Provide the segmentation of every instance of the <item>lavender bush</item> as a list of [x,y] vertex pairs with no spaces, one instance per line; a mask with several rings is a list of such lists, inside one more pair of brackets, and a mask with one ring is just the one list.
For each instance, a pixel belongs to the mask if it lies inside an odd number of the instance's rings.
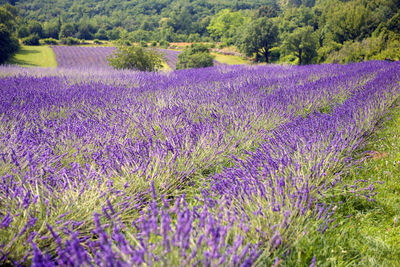
[[[355,163],[351,157],[354,150],[362,146],[365,137],[399,95],[400,67],[399,63],[370,62],[358,64],[292,67],[286,66],[223,66],[198,70],[186,70],[164,73],[68,70],[31,70],[4,66],[0,70],[0,148],[0,263],[4,264],[117,266],[152,265],[244,266],[280,263],[290,251],[290,245],[307,234],[310,221],[317,222],[321,233],[334,224],[336,207],[326,202],[326,197],[342,187],[341,174]],[[363,189],[364,197],[373,198],[373,190]]]

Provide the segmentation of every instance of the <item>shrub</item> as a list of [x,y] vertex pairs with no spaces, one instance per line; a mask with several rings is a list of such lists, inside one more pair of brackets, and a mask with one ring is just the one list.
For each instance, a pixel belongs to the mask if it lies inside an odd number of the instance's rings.
[[177,64],[176,69],[196,68],[200,68],[213,66],[213,64],[214,56],[211,55],[207,46],[201,44],[197,44],[185,49],[178,57],[179,60]]
[[0,64],[4,62],[15,52],[19,49],[19,45],[18,41],[7,28],[5,25],[0,23]]
[[52,38],[45,38],[47,39],[43,39],[42,41],[44,44],[51,45],[57,45],[58,43],[56,39]]
[[164,48],[168,48],[169,46],[169,42],[165,40],[161,40],[159,43],[160,47]]
[[152,41],[151,44],[152,47],[156,47],[157,46],[157,42],[156,41]]
[[93,43],[99,45],[103,43],[99,40],[97,39],[96,39],[93,41]]
[[148,47],[147,42],[143,41],[139,41],[141,42],[139,43],[141,47],[147,47],[147,45]]
[[22,43],[25,45],[30,45],[35,46],[40,45],[39,39],[40,40],[39,36],[37,34],[33,34],[29,36],[22,39]]
[[107,59],[112,67],[116,69],[134,69],[142,71],[156,71],[162,68],[163,59],[163,55],[156,51],[138,46],[119,46],[115,52],[109,57]]
[[73,37],[67,37],[65,38],[61,38],[60,42],[62,43],[60,44],[69,45],[77,45],[81,43],[82,42],[78,39]]

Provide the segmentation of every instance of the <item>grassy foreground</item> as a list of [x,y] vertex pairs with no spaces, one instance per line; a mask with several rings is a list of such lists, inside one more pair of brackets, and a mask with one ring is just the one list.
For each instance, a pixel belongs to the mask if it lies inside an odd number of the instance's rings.
[[12,64],[16,64],[25,67],[57,67],[57,63],[55,55],[52,49],[48,46],[22,46],[19,51],[15,54],[13,56],[8,63]]
[[295,247],[296,252],[291,254],[291,258],[287,263],[301,266],[306,265],[314,254],[317,266],[398,266],[400,259],[400,100],[397,103],[378,127],[377,131],[371,136],[367,145],[357,156],[361,159],[365,159],[357,168],[353,168],[344,179],[342,192],[336,192],[336,196],[332,196],[331,200],[335,203],[343,202],[337,212],[337,227],[329,230],[323,234],[317,231],[311,235],[306,235]]

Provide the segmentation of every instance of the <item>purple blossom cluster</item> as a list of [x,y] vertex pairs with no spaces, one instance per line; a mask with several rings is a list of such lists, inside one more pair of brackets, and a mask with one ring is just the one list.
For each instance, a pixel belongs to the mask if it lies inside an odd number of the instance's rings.
[[67,68],[75,67],[98,68],[105,68],[109,67],[107,57],[111,55],[115,49],[115,47],[100,47],[78,46],[51,46],[56,56],[57,63],[58,67]]
[[[44,266],[66,265],[121,266],[144,265],[248,266],[281,262],[300,233],[307,235],[307,221],[319,221],[321,234],[334,223],[336,206],[326,202],[325,196],[342,186],[341,173],[354,164],[351,153],[362,145],[368,132],[373,131],[376,123],[400,94],[400,67],[398,63],[368,62],[356,64],[293,67],[287,66],[229,66],[159,73],[120,72],[114,71],[82,74],[80,69],[66,76],[49,70],[42,75],[22,69],[18,74],[4,74],[16,68],[1,68],[0,86],[0,264]],[[365,198],[374,197],[372,190]]]

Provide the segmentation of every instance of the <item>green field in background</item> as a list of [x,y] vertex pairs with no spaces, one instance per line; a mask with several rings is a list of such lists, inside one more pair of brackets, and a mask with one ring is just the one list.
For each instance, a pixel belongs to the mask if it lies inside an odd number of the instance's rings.
[[57,63],[55,55],[52,49],[48,46],[21,46],[18,52],[15,53],[8,62],[10,64],[15,64],[24,67],[57,67]]
[[226,55],[215,53],[210,53],[215,56],[215,60],[221,63],[231,65],[249,64],[250,63],[246,60],[238,56],[230,55]]

